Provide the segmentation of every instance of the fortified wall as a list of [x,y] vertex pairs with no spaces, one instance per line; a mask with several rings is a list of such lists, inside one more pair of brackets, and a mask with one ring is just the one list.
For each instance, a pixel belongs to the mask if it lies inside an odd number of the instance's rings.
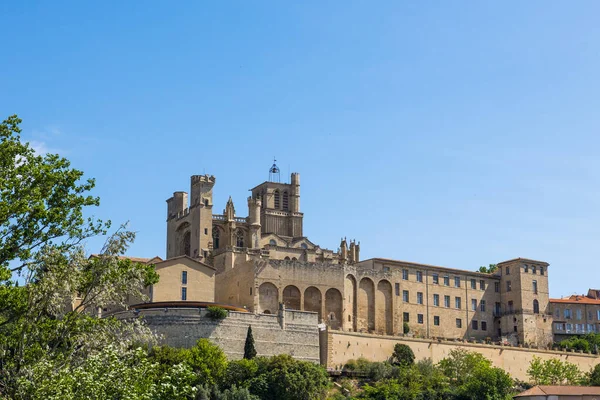
[[351,332],[327,331],[327,339],[322,341],[324,347],[322,350],[326,358],[326,364],[328,368],[338,369],[351,359],[365,358],[370,361],[385,361],[392,355],[395,344],[400,343],[410,346],[414,353],[417,361],[429,358],[436,363],[449,356],[451,350],[459,349],[477,352],[492,361],[493,365],[503,369],[514,378],[527,381],[527,368],[535,355],[543,360],[558,359],[572,363],[577,365],[581,371],[587,372],[596,365],[600,363],[600,357],[590,354],[575,352],[555,351],[474,343],[404,337],[383,336]]
[[229,359],[242,359],[244,352],[244,348],[248,327],[252,326],[253,335],[258,356],[271,356],[281,354],[288,354],[297,359],[319,363],[320,359],[318,323],[316,313],[312,312],[295,311],[287,310],[271,315],[229,311],[228,316],[222,320],[214,320],[210,318],[205,308],[170,308],[152,308],[135,311],[126,311],[114,314],[116,319],[125,319],[142,318],[153,331],[160,336],[160,343],[175,347],[191,348],[201,338],[207,338],[221,347]]

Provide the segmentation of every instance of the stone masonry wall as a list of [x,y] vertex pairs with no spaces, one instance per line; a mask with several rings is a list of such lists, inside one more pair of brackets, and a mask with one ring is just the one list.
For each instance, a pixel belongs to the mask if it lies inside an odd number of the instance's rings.
[[269,315],[238,312],[230,311],[228,317],[220,321],[215,321],[209,318],[205,309],[189,308],[157,308],[141,310],[137,314],[133,311],[127,311],[115,314],[116,318],[122,319],[142,317],[153,331],[161,336],[161,343],[176,347],[192,347],[199,338],[207,338],[221,347],[229,359],[239,359],[243,357],[244,347],[248,326],[252,326],[256,349],[259,356],[270,356],[280,354],[289,354],[297,359],[314,362],[319,362],[319,333],[317,327],[317,313],[285,310],[282,328],[282,319],[277,314]]
[[327,358],[327,366],[336,369],[343,365],[349,360],[363,357],[371,361],[385,361],[391,356],[395,343],[402,343],[410,346],[414,353],[417,361],[429,358],[435,363],[448,356],[451,350],[460,349],[479,352],[492,361],[493,365],[502,368],[514,378],[527,381],[527,370],[534,356],[544,359],[556,358],[576,364],[582,372],[588,372],[594,366],[600,363],[600,357],[594,355],[577,353],[552,351],[513,347],[500,346],[471,343],[462,343],[403,337],[382,336],[348,332],[328,331],[328,340],[321,341],[327,348],[323,350]]

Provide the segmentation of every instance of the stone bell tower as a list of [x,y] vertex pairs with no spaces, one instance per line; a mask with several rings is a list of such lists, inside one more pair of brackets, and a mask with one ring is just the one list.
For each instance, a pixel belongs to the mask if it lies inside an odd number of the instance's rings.
[[166,254],[168,258],[184,255],[205,260],[209,252],[209,243],[212,243],[212,222],[213,190],[216,180],[214,176],[204,175],[193,175],[191,179],[190,189],[191,197],[188,197],[188,193],[183,191],[175,192],[172,197],[167,200],[167,243]]

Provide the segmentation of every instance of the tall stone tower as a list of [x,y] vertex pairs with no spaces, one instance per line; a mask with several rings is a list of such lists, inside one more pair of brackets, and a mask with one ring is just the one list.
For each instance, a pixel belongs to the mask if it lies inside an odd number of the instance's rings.
[[291,183],[286,183],[267,181],[250,190],[252,194],[251,199],[260,200],[260,224],[262,234],[274,233],[280,236],[296,238],[303,236],[303,215],[300,211],[300,177],[298,173],[291,173]]
[[499,316],[499,332],[503,336],[516,337],[519,344],[546,346],[552,342],[552,320],[549,308],[548,263],[532,260],[519,258],[498,264],[498,272],[501,276],[500,282],[501,304]]
[[204,175],[193,175],[191,179],[190,191],[191,197],[188,206],[188,192],[175,192],[172,197],[167,200],[168,213],[167,218],[167,246],[166,253],[168,258],[184,255],[205,260],[208,256],[212,242],[212,223],[213,189],[216,180],[214,176]]

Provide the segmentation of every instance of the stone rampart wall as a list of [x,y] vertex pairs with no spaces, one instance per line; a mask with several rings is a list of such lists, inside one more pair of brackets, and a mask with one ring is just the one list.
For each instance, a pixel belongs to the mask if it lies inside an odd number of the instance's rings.
[[319,362],[320,358],[318,323],[316,313],[286,310],[282,313],[283,319],[277,314],[271,315],[236,312],[230,311],[227,318],[219,321],[215,321],[209,318],[205,309],[191,308],[157,308],[141,310],[137,313],[133,311],[127,311],[115,314],[116,318],[122,319],[142,317],[153,331],[161,336],[161,343],[176,347],[192,347],[199,338],[207,338],[221,347],[229,359],[239,359],[243,357],[245,343],[248,327],[252,326],[255,347],[259,356],[270,356],[280,354],[289,354],[297,359],[315,362]]
[[594,366],[600,363],[600,357],[589,354],[553,351],[514,347],[424,339],[375,335],[347,332],[329,331],[327,340],[322,341],[323,345],[328,347],[324,350],[327,357],[327,366],[331,368],[339,368],[349,360],[363,357],[371,361],[384,361],[390,357],[396,343],[402,343],[410,346],[418,360],[430,358],[435,363],[448,356],[451,350],[460,349],[479,352],[492,361],[494,366],[502,368],[514,378],[527,381],[527,368],[535,355],[543,360],[554,358],[576,364],[582,372],[587,372]]

